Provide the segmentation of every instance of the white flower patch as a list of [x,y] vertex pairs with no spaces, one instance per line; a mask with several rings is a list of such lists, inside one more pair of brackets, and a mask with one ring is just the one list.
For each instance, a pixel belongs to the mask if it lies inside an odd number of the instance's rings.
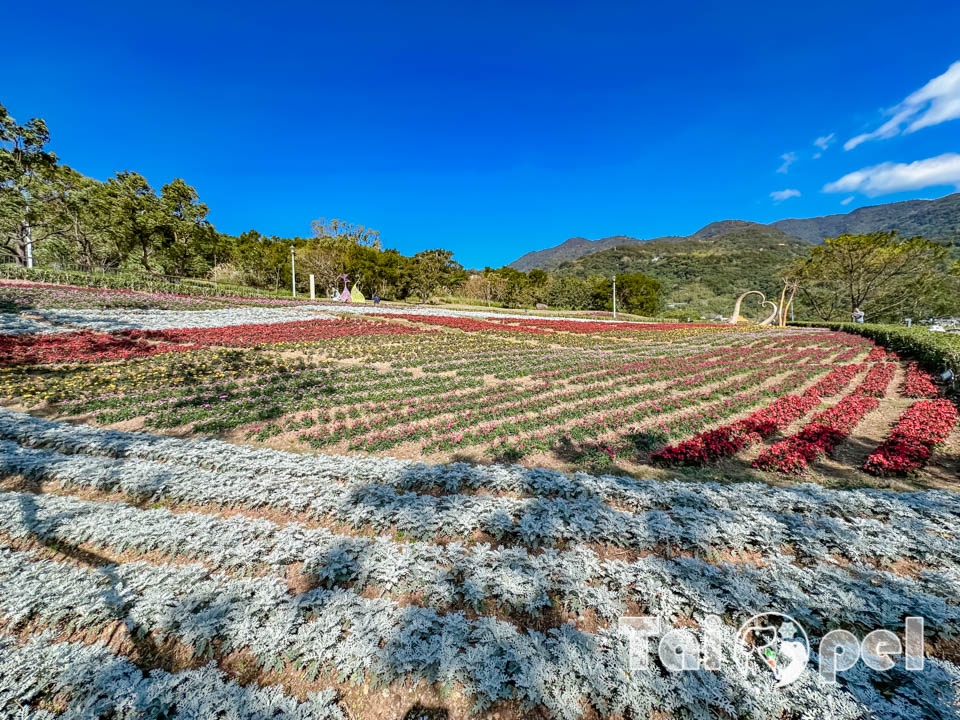
[[291,308],[243,307],[213,310],[175,311],[150,309],[144,310],[56,309],[43,309],[31,310],[31,314],[41,316],[45,321],[68,329],[82,329],[109,332],[127,330],[158,330],[196,328],[213,328],[252,324],[272,324],[322,319],[333,320],[333,316],[322,312],[320,306],[300,306]]
[[0,335],[43,334],[48,334],[68,332],[70,328],[63,328],[52,325],[47,322],[41,321],[23,314],[7,313],[0,313]]
[[568,498],[596,498],[635,510],[676,508],[731,509],[742,507],[747,500],[752,507],[769,512],[815,513],[843,518],[858,517],[934,523],[930,530],[949,533],[960,515],[960,494],[948,491],[896,492],[868,489],[849,491],[832,490],[812,483],[783,488],[760,483],[725,484],[710,482],[661,481],[608,475],[595,476],[580,472],[570,474],[543,468],[527,468],[517,465],[476,465],[460,462],[432,465],[423,462],[382,457],[301,454],[232,444],[207,437],[183,439],[143,432],[127,432],[49,420],[0,408],[0,437],[18,444],[61,452],[154,460],[219,471],[258,473],[264,471],[313,484],[328,482],[374,482],[400,491],[437,489],[447,492],[463,492],[480,489],[536,496],[556,496]]
[[[325,587],[378,588],[390,593],[421,593],[426,604],[441,610],[460,603],[479,611],[490,601],[521,614],[539,615],[551,607],[551,596],[578,613],[590,609],[606,620],[618,619],[629,601],[667,617],[715,614],[736,616],[746,608],[764,606],[789,607],[809,630],[822,630],[835,621],[863,627],[896,627],[904,615],[921,614],[939,634],[960,623],[956,586],[937,573],[925,573],[917,579],[899,577],[864,565],[795,564],[775,551],[765,554],[762,566],[715,564],[689,558],[641,558],[629,563],[617,560],[602,561],[586,547],[532,553],[521,547],[492,548],[483,543],[468,548],[460,543],[398,542],[332,533],[324,528],[306,529],[295,522],[281,527],[267,520],[172,512],[165,509],[142,510],[120,503],[100,503],[55,496],[11,492],[0,495],[0,530],[14,538],[79,545],[89,543],[116,551],[161,552],[200,560],[217,570],[244,573],[266,569],[282,576],[290,564],[302,563],[301,571],[315,585]],[[834,601],[838,596],[850,599],[839,608]]]
[[[294,599],[273,579],[234,580],[196,567],[158,568],[141,562],[81,570],[64,563],[36,559],[33,554],[0,550],[0,611],[27,607],[17,622],[35,618],[48,623],[54,619],[76,628],[96,628],[103,617],[121,620],[134,632],[177,638],[203,656],[217,638],[224,652],[247,647],[265,669],[281,670],[286,659],[311,678],[325,668],[335,667],[342,679],[358,683],[370,675],[382,684],[411,678],[448,686],[460,682],[480,710],[501,699],[546,707],[555,718],[579,719],[583,700],[591,703],[603,714],[618,713],[646,717],[654,707],[669,708],[682,718],[709,717],[713,708],[722,707],[735,717],[774,717],[802,709],[808,718],[862,718],[870,709],[841,689],[824,684],[817,674],[808,669],[796,684],[778,690],[758,673],[738,666],[728,655],[722,672],[668,673],[653,666],[649,672],[628,674],[625,638],[613,630],[587,634],[564,624],[546,633],[521,630],[508,623],[486,617],[468,621],[462,613],[439,614],[433,610],[362,597],[346,590],[316,590]],[[932,718],[949,717],[943,710],[955,696],[947,684],[928,686],[924,678],[942,681],[958,674],[952,665],[930,660],[934,673],[909,676]],[[62,598],[75,592],[87,601],[69,608]],[[733,628],[725,625],[721,634],[732,641]]]
[[[22,646],[10,638],[0,637],[0,713],[3,717],[41,720],[94,718],[107,716],[132,720],[154,720],[229,717],[238,720],[341,720],[345,717],[335,703],[335,694],[329,690],[310,696],[304,703],[285,695],[280,687],[239,686],[213,665],[174,674],[156,669],[145,676],[135,665],[100,646],[52,641],[52,634],[31,637]],[[51,690],[69,696],[69,709],[58,715],[31,706]]]
[[[945,569],[960,564],[960,541],[952,531],[960,514],[960,495],[944,491],[901,493],[874,491],[833,491],[814,486],[781,489],[759,484],[667,483],[499,466],[427,465],[390,459],[296,454],[240,447],[209,439],[190,440],[106,430],[46,421],[22,413],[0,412],[0,449],[0,466],[8,472],[138,496],[255,508],[264,506],[336,519],[356,527],[390,528],[394,526],[418,538],[468,534],[480,528],[496,537],[535,546],[571,539],[586,542],[605,542],[640,550],[663,544],[707,550],[718,547],[776,549],[788,543],[802,556],[826,561],[835,553],[854,559],[877,558],[891,561],[906,557]],[[448,494],[438,498],[410,490],[459,487],[466,476],[465,488],[507,489],[533,496],[523,499],[486,495]],[[51,449],[31,450],[20,443]]]
[[[629,673],[617,621],[629,608],[673,622],[715,614],[725,619],[721,635],[730,641],[739,620],[772,607],[797,618],[814,639],[833,627],[898,629],[906,615],[923,616],[930,638],[954,638],[960,630],[960,540],[956,536],[960,496],[949,492],[834,491],[814,486],[778,488],[755,484],[682,483],[530,470],[514,466],[428,465],[389,459],[302,455],[242,447],[207,439],[192,440],[97,429],[0,410],[0,473],[157,500],[300,513],[354,528],[392,533],[382,538],[244,517],[153,509],[18,492],[0,493],[0,533],[54,547],[83,545],[88,551],[159,552],[204,563],[206,567],[135,562],[83,568],[20,551],[0,550],[0,614],[16,628],[33,620],[70,630],[94,630],[120,620],[132,631],[182,641],[201,656],[248,648],[264,669],[282,670],[289,664],[309,678],[332,671],[347,683],[427,682],[463,686],[481,710],[500,700],[545,708],[553,718],[575,720],[587,702],[601,715],[648,716],[654,708],[678,718],[799,716],[813,718],[947,718],[955,716],[960,668],[930,656],[923,672],[851,670],[831,687],[810,666],[798,682],[777,690],[769,677],[724,658],[720,671],[669,673],[655,663],[649,672]],[[417,538],[467,536],[479,529],[500,538],[503,546],[420,540],[393,541],[397,529]],[[294,596],[283,579],[292,564],[317,588]],[[656,554],[602,560],[588,542]],[[873,567],[906,559],[923,564],[916,576],[899,575]],[[530,618],[548,620],[561,611],[577,618],[577,626],[554,620],[533,631]],[[756,551],[755,559],[719,561],[718,551]],[[110,697],[91,685],[89,702],[112,708]],[[50,675],[30,668],[14,688]],[[7,689],[0,651],[0,717]],[[395,602],[390,596],[416,594],[421,605]],[[472,494],[478,490],[508,491],[520,497]],[[591,616],[602,622],[594,632],[581,629]],[[92,708],[81,688],[77,708]],[[227,680],[218,701],[236,692]],[[376,599],[361,596],[371,589],[387,594]],[[496,606],[499,619],[483,614]]]
[[960,562],[960,539],[920,531],[922,527],[888,525],[876,519],[819,517],[789,512],[765,513],[745,504],[727,509],[676,508],[635,512],[616,509],[595,498],[542,498],[518,499],[498,496],[451,494],[440,497],[400,491],[374,482],[294,482],[267,467],[235,471],[213,471],[180,464],[182,456],[171,456],[160,462],[128,458],[120,459],[37,450],[0,440],[0,471],[39,480],[54,480],[66,487],[74,486],[122,492],[133,497],[256,508],[271,507],[379,531],[395,528],[419,539],[442,535],[465,536],[479,530],[501,539],[533,547],[552,546],[565,541],[605,543],[641,551],[660,545],[706,550],[721,548],[770,550],[789,544],[805,557],[827,560],[834,552],[854,559],[877,556],[892,559],[904,557],[949,567]]

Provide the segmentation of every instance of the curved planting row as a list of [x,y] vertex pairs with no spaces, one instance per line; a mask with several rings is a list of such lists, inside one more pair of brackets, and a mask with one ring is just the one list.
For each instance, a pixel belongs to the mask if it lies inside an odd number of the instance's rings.
[[902,415],[885,440],[865,461],[863,469],[875,475],[906,475],[921,469],[928,461],[935,446],[944,442],[957,422],[958,412],[953,403],[946,399],[918,401]]
[[[767,550],[789,544],[807,556],[827,559],[832,552],[855,558],[884,556],[895,558],[904,556],[947,564],[960,562],[960,541],[926,529],[949,527],[950,502],[940,509],[901,522],[898,531],[878,520],[852,522],[839,515],[814,527],[809,526],[810,513],[796,511],[792,494],[778,495],[778,509],[760,512],[744,491],[725,508],[702,508],[679,504],[666,510],[628,511],[613,507],[594,497],[527,498],[453,494],[440,496],[397,491],[377,482],[322,483],[296,482],[275,472],[211,471],[184,464],[57,453],[4,443],[0,443],[0,472],[42,482],[52,481],[67,489],[75,487],[122,493],[128,497],[197,505],[268,508],[304,516],[349,529],[401,533],[416,538],[463,538],[481,531],[503,542],[537,548],[555,546],[569,541],[603,543],[642,552],[663,544],[681,548],[709,550],[724,546]],[[946,514],[944,523],[935,523],[938,512]]]
[[221,346],[246,347],[267,343],[277,343],[295,341],[313,341],[367,335],[400,335],[426,333],[431,330],[379,321],[350,319],[326,320],[322,319],[206,328],[192,328],[161,330],[133,330],[122,332],[123,336],[173,343],[187,343],[197,346]]
[[666,447],[651,455],[652,460],[670,464],[701,465],[731,456],[753,443],[769,436],[805,415],[819,403],[819,397],[787,395],[775,400],[771,405],[752,414],[746,419],[702,433],[680,443]]
[[[735,627],[725,623],[719,628],[724,656],[721,672],[700,675],[702,683],[691,684],[687,673],[671,673],[652,666],[649,672],[628,673],[626,638],[615,631],[583,632],[563,624],[544,633],[517,627],[491,617],[468,619],[461,613],[442,613],[381,598],[367,599],[347,590],[316,590],[294,597],[279,589],[273,578],[235,579],[194,566],[158,567],[139,562],[89,569],[38,558],[33,554],[0,549],[0,613],[15,612],[17,622],[66,623],[92,634],[119,622],[162,641],[178,641],[200,657],[217,656],[239,648],[247,649],[256,668],[286,672],[311,682],[331,670],[342,685],[366,683],[376,689],[394,683],[425,681],[449,689],[458,684],[475,701],[474,710],[479,712],[504,699],[517,704],[525,717],[541,706],[555,719],[578,720],[586,703],[603,716],[647,717],[657,707],[676,707],[680,697],[685,717],[708,717],[720,708],[736,717],[758,716],[759,711],[780,716],[804,708],[809,718],[855,720],[872,711],[886,711],[885,702],[867,696],[862,699],[826,682],[816,673],[808,670],[790,688],[778,689],[756,669],[734,662]],[[946,718],[950,700],[951,664],[928,659],[928,672],[907,674],[911,693],[921,697],[929,718]],[[810,698],[820,698],[821,711],[810,712]]]
[[842,365],[805,391],[801,396],[787,395],[777,399],[769,406],[753,413],[743,420],[702,433],[680,443],[666,447],[650,456],[652,460],[669,464],[701,465],[732,456],[752,444],[770,436],[801,418],[820,403],[820,398],[836,394],[846,386],[864,366],[858,365]]
[[[730,484],[671,482],[580,473],[570,474],[544,468],[456,463],[433,465],[390,458],[326,455],[303,455],[268,449],[238,446],[211,439],[187,439],[102,429],[53,421],[0,409],[0,436],[10,441],[10,459],[32,448],[57,451],[53,459],[65,462],[73,455],[95,458],[151,460],[166,468],[220,472],[230,483],[221,483],[213,494],[198,481],[208,476],[198,471],[196,483],[180,485],[176,472],[164,478],[179,488],[167,490],[182,501],[260,507],[265,504],[298,512],[308,507],[314,487],[342,483],[375,483],[401,492],[467,492],[479,490],[533,496],[595,499],[636,510],[686,508],[729,510],[748,507],[771,513],[793,512],[843,518],[857,516],[927,528],[936,534],[950,533],[960,512],[960,495],[948,492],[893,493],[874,490],[844,491],[831,490],[812,484],[780,489],[759,483]],[[121,485],[134,488],[115,476],[106,489]]]
[[864,379],[854,391],[854,395],[867,396],[876,398],[880,398],[884,396],[895,374],[897,366],[895,363],[880,363],[872,366]]
[[719,330],[730,330],[730,326],[706,323],[648,323],[607,321],[607,322],[548,319],[532,319],[509,318],[503,319],[491,317],[487,319],[493,323],[513,325],[529,329],[539,328],[581,334],[588,334],[619,331],[667,332],[681,330],[693,330],[704,328]]
[[276,343],[294,340],[312,341],[366,335],[397,335],[427,333],[432,330],[385,322],[345,319],[341,320],[311,320],[250,325],[239,325],[211,328],[192,328],[168,330],[127,330],[114,334],[90,331],[37,334],[0,335],[0,367],[62,363],[114,361],[211,346],[252,346],[264,343]]
[[[293,567],[307,584],[296,583],[301,592],[316,587],[352,589],[357,594],[375,590],[396,597],[417,593],[416,604],[446,611],[464,607],[478,613],[495,606],[519,620],[520,613],[546,620],[553,608],[577,615],[588,609],[604,622],[614,621],[632,604],[672,614],[679,610],[657,585],[679,588],[677,580],[694,567],[703,568],[706,584],[695,595],[706,598],[725,584],[710,579],[754,568],[753,575],[742,576],[755,595],[774,594],[782,606],[806,606],[811,627],[824,627],[835,612],[830,598],[847,592],[866,597],[880,592],[872,588],[882,579],[902,597],[888,597],[881,603],[847,608],[845,620],[857,625],[896,624],[903,612],[924,610],[925,616],[939,625],[960,621],[960,608],[956,603],[960,580],[930,569],[916,577],[893,575],[856,560],[848,572],[821,572],[829,557],[797,559],[771,544],[749,563],[721,560],[720,552],[732,548],[720,539],[695,562],[686,552],[673,559],[665,552],[630,558],[604,560],[587,546],[541,552],[520,547],[495,548],[487,543],[396,542],[387,537],[370,538],[330,532],[327,528],[307,528],[295,521],[282,526],[264,519],[159,509],[143,510],[118,502],[94,502],[66,496],[0,492],[0,530],[13,540],[56,547],[81,546],[104,559],[138,553],[156,562],[165,560],[202,562],[207,569],[239,576],[288,576]],[[797,603],[796,590],[820,583],[822,602]],[[701,605],[703,612],[735,613],[737,606],[729,600],[722,606]],[[791,577],[790,588],[777,587],[775,576]],[[897,559],[910,557],[910,548],[904,545]]]
[[814,460],[822,454],[829,454],[845,439],[860,422],[865,415],[877,407],[879,403],[875,398],[858,396],[848,396],[831,408],[815,416],[814,420],[795,435],[768,448],[753,462],[753,466],[760,469],[785,473],[800,473]]
[[442,326],[461,330],[465,332],[496,331],[505,331],[546,335],[553,334],[548,331],[533,327],[525,327],[508,325],[465,317],[437,316],[399,313],[391,313],[391,316],[418,323]]

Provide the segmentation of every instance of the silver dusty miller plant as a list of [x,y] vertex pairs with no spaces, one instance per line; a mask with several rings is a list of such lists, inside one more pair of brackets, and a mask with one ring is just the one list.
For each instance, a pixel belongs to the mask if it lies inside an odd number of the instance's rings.
[[[94,630],[123,621],[132,635],[175,639],[210,658],[216,646],[222,652],[248,648],[265,669],[290,665],[310,677],[335,670],[342,681],[379,684],[412,679],[450,686],[461,683],[480,709],[502,699],[546,707],[554,718],[577,718],[585,701],[601,712],[646,715],[655,707],[678,717],[715,717],[720,709],[735,717],[953,717],[960,669],[928,657],[929,673],[894,673],[883,679],[896,689],[892,696],[861,670],[851,671],[838,687],[824,684],[814,672],[782,690],[730,661],[718,673],[628,673],[625,640],[615,629],[627,606],[672,619],[713,614],[725,617],[724,636],[732,639],[737,620],[764,608],[776,608],[800,619],[814,637],[837,625],[895,628],[908,612],[946,636],[958,626],[960,547],[952,532],[960,515],[957,495],[946,493],[833,492],[815,486],[696,485],[565,474],[517,467],[433,466],[387,459],[303,456],[238,447],[210,440],[192,441],[66,425],[0,410],[0,470],[63,486],[122,492],[132,498],[294,512],[360,529],[400,529],[420,539],[410,543],[266,521],[9,491],[0,495],[0,530],[8,537],[54,546],[84,544],[107,552],[160,552],[206,565],[159,565],[139,561],[86,568],[42,558],[38,553],[0,550],[0,612],[14,629],[33,621],[67,630]],[[122,718],[130,696],[125,687],[141,688],[137,673],[104,654],[83,661],[108,665],[120,693],[69,677],[70,709],[106,706]],[[37,692],[58,686],[39,659],[74,647],[38,640],[9,646],[28,670],[1,693],[44,682]],[[531,630],[525,616],[543,616],[555,602],[574,613],[592,610],[610,627],[588,632],[562,622],[545,631]],[[601,560],[586,544],[607,543],[638,552],[668,545],[667,556]],[[165,698],[198,677],[217,690],[208,702],[245,690],[220,677],[220,686],[206,675],[170,675]],[[300,566],[318,589],[292,596],[281,578],[292,563]],[[926,568],[914,578],[879,570],[870,563],[922,560]],[[480,528],[502,539],[502,547],[442,541]],[[757,565],[720,563],[717,551],[752,549],[763,561]],[[490,601],[515,617],[470,619],[456,608],[466,606],[480,612]],[[425,606],[399,605],[390,595],[419,592]],[[328,694],[309,713],[336,712]],[[513,492],[518,498],[473,494],[478,488]],[[370,588],[386,594],[375,599],[360,596]]]

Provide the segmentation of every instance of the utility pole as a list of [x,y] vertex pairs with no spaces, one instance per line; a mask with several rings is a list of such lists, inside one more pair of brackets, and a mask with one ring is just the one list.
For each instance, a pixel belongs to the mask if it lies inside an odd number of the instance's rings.
[[293,299],[296,299],[296,291],[295,268],[295,247],[291,244],[290,248],[291,256],[291,267],[292,289],[292,295]]
[[616,286],[616,275],[613,275],[613,319],[616,320],[617,309]]

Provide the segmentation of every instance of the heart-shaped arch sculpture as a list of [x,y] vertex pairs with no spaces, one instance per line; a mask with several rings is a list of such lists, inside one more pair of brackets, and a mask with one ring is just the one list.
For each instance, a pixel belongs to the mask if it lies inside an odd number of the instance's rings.
[[761,307],[769,305],[773,309],[770,315],[759,324],[761,325],[773,325],[778,318],[778,308],[777,304],[769,300],[765,300],[761,303]]
[[751,290],[743,293],[737,298],[734,309],[728,324],[736,325],[740,317],[740,310],[742,302],[747,296],[754,294],[759,295],[761,299],[761,308],[768,305],[773,308],[771,315],[758,324],[763,325],[772,325],[778,315],[778,306],[774,303],[766,299],[763,293],[759,291]]

